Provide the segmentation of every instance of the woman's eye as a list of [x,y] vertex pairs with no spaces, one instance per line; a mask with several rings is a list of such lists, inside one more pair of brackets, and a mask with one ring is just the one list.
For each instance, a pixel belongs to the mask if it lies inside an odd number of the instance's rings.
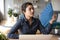
[[31,10],[31,8],[28,9]]

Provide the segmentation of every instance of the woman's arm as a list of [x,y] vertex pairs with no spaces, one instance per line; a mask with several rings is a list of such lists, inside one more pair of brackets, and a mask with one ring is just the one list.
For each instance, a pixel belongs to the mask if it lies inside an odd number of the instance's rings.
[[12,28],[8,34],[7,37],[9,38],[18,39],[19,37],[19,35],[14,33],[17,31],[18,31],[18,30],[21,26],[21,21],[19,20]]
[[42,34],[49,34],[52,29],[52,24],[49,23],[47,26],[48,27],[43,27],[40,21],[39,26],[39,28],[38,28]]
[[45,34],[49,34],[52,29],[52,25],[57,18],[57,15],[55,13],[52,17],[52,18],[49,22],[47,26],[48,27],[43,27],[40,21],[39,25],[40,27],[39,28],[41,32],[41,33]]

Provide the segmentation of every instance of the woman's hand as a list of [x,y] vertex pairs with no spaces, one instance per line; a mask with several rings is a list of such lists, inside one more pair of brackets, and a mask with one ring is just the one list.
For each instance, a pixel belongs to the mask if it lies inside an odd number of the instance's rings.
[[57,14],[53,14],[51,21],[50,19],[50,24],[53,24],[54,20],[55,22],[57,18]]

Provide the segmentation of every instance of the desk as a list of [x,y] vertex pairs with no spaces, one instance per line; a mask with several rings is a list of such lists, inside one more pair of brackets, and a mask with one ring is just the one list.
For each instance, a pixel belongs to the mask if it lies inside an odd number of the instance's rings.
[[[58,40],[59,36],[53,35],[51,39],[52,40]],[[18,39],[8,39],[11,40],[20,40]],[[38,36],[39,36],[39,35],[38,34]],[[28,37],[27,36],[27,38],[28,38]],[[48,37],[47,36],[47,38],[48,38]],[[46,40],[46,39],[45,38],[45,40]]]
[[54,36],[50,39],[53,40],[58,40],[59,36],[53,35]]
[[11,40],[20,40],[18,39],[8,39]]

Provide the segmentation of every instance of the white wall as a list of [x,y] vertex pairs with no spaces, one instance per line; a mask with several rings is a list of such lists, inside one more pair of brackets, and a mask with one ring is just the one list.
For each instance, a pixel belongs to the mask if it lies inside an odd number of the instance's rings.
[[[22,3],[29,1],[29,2],[33,2],[34,1],[35,2],[37,0],[5,0],[5,12],[7,16],[8,7],[9,7],[13,8],[14,6],[14,4],[20,5],[18,6],[20,7]],[[43,9],[46,5],[47,4],[43,1],[45,0],[39,0],[37,4],[39,7],[40,8],[36,8],[35,13],[35,17],[39,17],[38,16]],[[21,12],[20,11],[20,13],[21,13]]]
[[0,0],[0,10],[4,16],[4,0]]
[[[34,4],[33,5],[37,6],[36,5],[39,7],[35,8],[35,17],[39,17],[38,16],[44,8],[46,5],[45,1],[43,0],[21,0],[19,1],[20,0],[15,0],[15,5],[16,3],[19,4],[21,7],[21,3],[22,5],[23,3],[28,1],[31,2]],[[39,2],[37,3],[35,3],[37,1]],[[34,1],[35,2],[34,3],[32,2]],[[20,9],[21,9],[21,8],[20,7]]]
[[0,0],[0,23],[4,18],[4,0]]
[[51,0],[52,2],[53,7],[54,11],[60,11],[60,0]]
[[9,8],[13,8],[13,0],[5,0],[5,15],[7,19],[8,17],[8,10]]

